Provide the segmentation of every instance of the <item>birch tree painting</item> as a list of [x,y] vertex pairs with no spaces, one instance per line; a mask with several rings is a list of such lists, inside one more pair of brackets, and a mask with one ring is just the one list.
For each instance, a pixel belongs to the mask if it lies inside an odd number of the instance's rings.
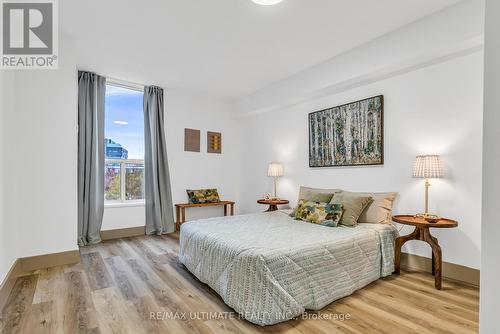
[[309,167],[353,166],[358,165],[370,165],[383,164],[383,95],[315,112],[309,114]]

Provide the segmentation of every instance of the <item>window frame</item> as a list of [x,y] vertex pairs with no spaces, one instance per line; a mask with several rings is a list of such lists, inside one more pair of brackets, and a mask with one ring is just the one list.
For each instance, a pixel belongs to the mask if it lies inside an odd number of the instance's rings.
[[[104,162],[103,169],[105,170],[108,163],[120,164],[120,200],[107,200],[104,197],[104,207],[116,207],[139,206],[145,206],[145,199],[129,200],[126,199],[126,164],[140,164],[144,165],[145,162],[144,159],[115,159],[111,158],[109,159],[105,157]],[[137,84],[116,79],[112,78],[106,78],[106,87],[108,85],[140,92],[144,95],[144,85]]]

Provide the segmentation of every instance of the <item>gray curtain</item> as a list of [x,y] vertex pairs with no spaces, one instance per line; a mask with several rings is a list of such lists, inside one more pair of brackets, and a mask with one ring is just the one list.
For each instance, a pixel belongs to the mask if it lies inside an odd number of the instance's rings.
[[145,195],[146,217],[146,234],[158,234],[175,232],[175,224],[173,214],[173,207],[168,166],[165,135],[164,104],[164,96],[163,89],[155,86],[147,86],[144,90],[145,156]]
[[104,206],[104,166],[105,162],[104,145],[104,133],[105,91],[106,79],[94,73],[79,71],[78,76],[78,188],[78,245],[83,246],[97,243],[101,241],[100,235]]

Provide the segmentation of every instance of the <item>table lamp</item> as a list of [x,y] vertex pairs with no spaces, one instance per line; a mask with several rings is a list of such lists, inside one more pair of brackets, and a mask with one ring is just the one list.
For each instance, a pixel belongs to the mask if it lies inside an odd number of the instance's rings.
[[269,164],[268,171],[267,175],[274,178],[274,188],[273,199],[278,199],[277,194],[277,186],[278,178],[282,176],[283,176],[284,172],[283,165],[280,163],[273,162]]
[[444,173],[442,163],[439,155],[417,155],[413,165],[413,177],[425,179],[425,209],[424,213],[418,214],[415,216],[420,217],[427,219],[435,219],[439,218],[437,215],[429,214],[428,209],[428,193],[430,185],[429,180],[431,178],[442,178]]

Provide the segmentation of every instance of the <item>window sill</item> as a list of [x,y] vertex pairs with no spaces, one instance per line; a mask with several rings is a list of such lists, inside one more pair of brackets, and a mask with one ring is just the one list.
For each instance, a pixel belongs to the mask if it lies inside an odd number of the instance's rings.
[[145,206],[145,201],[141,200],[139,201],[130,201],[124,202],[116,201],[108,201],[104,203],[104,207],[107,208],[112,208],[131,207],[136,207]]

